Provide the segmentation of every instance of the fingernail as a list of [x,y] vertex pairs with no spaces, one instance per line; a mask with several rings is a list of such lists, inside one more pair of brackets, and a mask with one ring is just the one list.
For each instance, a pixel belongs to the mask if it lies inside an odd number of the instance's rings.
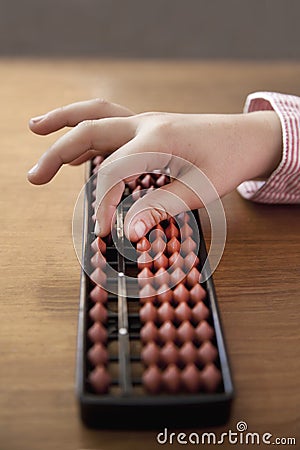
[[38,168],[38,164],[34,165],[28,172],[29,175],[30,173],[30,175],[35,173],[36,172]]
[[98,221],[96,221],[95,224],[94,230],[94,234],[97,236],[99,236],[100,232],[100,227]]
[[38,116],[30,119],[30,121],[34,123],[38,123],[39,122],[45,118],[45,115],[40,115],[42,116]]
[[146,231],[146,226],[143,221],[139,220],[135,223],[134,228],[134,230],[137,237],[139,238],[143,237]]

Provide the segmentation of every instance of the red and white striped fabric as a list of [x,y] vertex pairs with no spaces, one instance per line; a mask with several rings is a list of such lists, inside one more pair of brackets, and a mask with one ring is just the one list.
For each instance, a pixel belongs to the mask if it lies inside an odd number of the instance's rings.
[[283,141],[283,152],[281,162],[275,170],[266,181],[247,181],[238,186],[237,190],[243,197],[256,202],[267,203],[284,203],[289,204],[296,203],[300,203],[300,97],[285,94],[268,92],[258,92],[250,94],[247,98],[244,108],[245,113],[254,111],[265,110],[274,110],[278,115],[281,121]]

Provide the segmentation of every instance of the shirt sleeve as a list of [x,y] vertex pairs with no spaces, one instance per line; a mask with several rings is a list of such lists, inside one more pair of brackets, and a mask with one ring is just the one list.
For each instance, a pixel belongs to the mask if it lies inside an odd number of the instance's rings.
[[238,186],[237,190],[244,198],[261,203],[284,203],[289,204],[296,203],[300,203],[300,97],[285,94],[268,92],[259,92],[250,94],[247,98],[244,108],[244,113],[265,110],[273,110],[278,114],[281,124],[282,130],[283,150],[281,162],[267,180],[263,181],[250,180],[245,182]]

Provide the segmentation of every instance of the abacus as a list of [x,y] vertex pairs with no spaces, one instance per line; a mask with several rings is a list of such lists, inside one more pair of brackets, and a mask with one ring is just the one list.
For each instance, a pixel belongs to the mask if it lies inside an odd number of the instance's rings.
[[[125,236],[123,227],[124,217],[132,202],[151,190],[171,181],[166,173],[146,173],[126,185],[122,201],[117,209],[115,226],[110,235],[104,238],[97,237],[93,234],[95,217],[95,179],[85,185],[85,212],[83,238],[83,257],[85,269],[81,272],[81,283],[77,354],[77,395],[82,420],[87,426],[97,428],[149,428],[166,426],[179,427],[203,426],[223,424],[228,420],[234,395],[232,377],[212,275],[202,283],[203,262],[208,258],[198,211],[187,211],[163,221],[135,244],[130,243]],[[101,159],[96,157],[88,166],[88,178],[97,172]]]

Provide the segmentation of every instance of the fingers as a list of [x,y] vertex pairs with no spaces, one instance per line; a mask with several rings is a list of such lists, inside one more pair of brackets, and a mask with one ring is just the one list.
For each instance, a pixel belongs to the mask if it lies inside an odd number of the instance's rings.
[[197,209],[212,202],[218,198],[217,192],[210,180],[198,167],[180,157],[164,153],[148,151],[149,141],[142,136],[137,136],[113,154],[104,162],[98,173],[97,190],[97,206],[96,218],[97,234],[105,237],[111,230],[112,220],[116,207],[121,199],[124,187],[124,180],[140,174],[153,171],[157,169],[172,168],[172,175],[175,179],[169,184],[147,194],[132,205],[126,216],[124,226],[126,236],[133,241],[137,241],[156,225],[170,215],[174,216],[183,211]]
[[175,180],[163,187],[150,192],[135,202],[129,210],[126,216],[124,224],[125,233],[128,238],[134,242],[138,240],[146,234],[156,225],[170,216],[175,216],[181,212],[198,208],[202,205],[200,200],[194,192],[180,180]]
[[93,158],[98,155],[98,152],[95,150],[89,150],[83,154],[69,163],[69,164],[74,166],[82,164],[87,161]]
[[58,130],[66,126],[72,127],[85,120],[89,120],[110,117],[120,117],[133,115],[134,113],[125,107],[114,103],[108,102],[102,99],[91,99],[93,100],[84,101],[71,104],[64,106],[49,112],[42,116],[30,119],[29,124],[30,129],[34,132],[41,135],[45,135]]
[[98,203],[98,205],[96,208],[96,215],[95,234],[102,237],[107,236],[110,232],[112,228],[112,222],[116,208],[118,204],[121,199],[124,189],[125,183],[122,181],[120,181],[108,191],[102,201]]
[[135,134],[135,128],[134,123],[125,118],[107,118],[105,119],[84,121],[57,140],[42,156],[36,165],[28,172],[28,180],[34,184],[43,184],[49,182],[63,164],[73,162],[81,158],[85,159],[85,154],[90,150],[95,150],[100,154],[104,155],[113,151],[132,139]]
[[200,169],[190,162],[172,155],[169,167],[173,167],[175,179],[170,183],[147,194],[134,203],[128,212],[125,219],[124,226],[126,235],[131,241],[136,241],[142,237],[160,222],[170,216],[174,216],[184,211],[198,209],[204,206],[207,207],[220,198],[212,181]]
[[112,155],[110,163],[105,165],[98,173],[97,192],[97,202],[99,206],[96,213],[97,225],[97,235],[106,236],[111,230],[112,220],[116,207],[121,199],[124,187],[123,180],[138,174],[149,172],[167,167],[172,167],[174,180],[169,184],[148,193],[133,204],[126,215],[124,225],[125,234],[129,240],[135,242],[145,235],[156,225],[170,216],[175,216],[184,211],[207,207],[219,199],[218,193],[212,181],[197,167],[188,161],[170,154],[149,152],[139,136],[131,141]]
[[111,231],[111,221],[117,206],[121,198],[124,188],[124,180],[126,180],[146,172],[150,172],[156,169],[161,169],[169,164],[171,158],[171,154],[148,152],[149,141],[140,136],[133,139],[118,150],[103,162],[98,173],[97,186],[97,196],[96,200],[97,206],[96,211],[97,227],[100,236],[105,236]]

